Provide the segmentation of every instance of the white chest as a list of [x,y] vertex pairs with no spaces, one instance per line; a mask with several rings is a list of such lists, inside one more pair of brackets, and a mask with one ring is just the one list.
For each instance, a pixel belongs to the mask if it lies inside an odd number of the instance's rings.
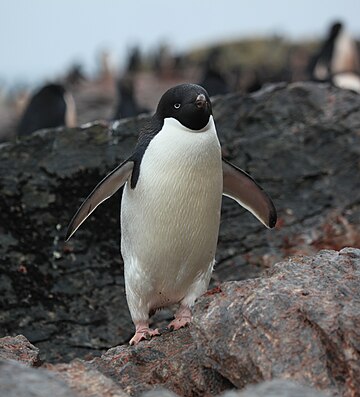
[[177,285],[185,285],[207,269],[214,259],[219,229],[222,191],[222,175],[221,152],[212,117],[207,127],[201,132],[192,132],[173,119],[166,119],[162,130],[150,143],[142,159],[139,178],[135,189],[131,189],[127,183],[124,189],[121,213],[122,239],[122,252],[125,264],[125,274],[130,267],[133,275],[135,266],[138,272],[145,272],[159,289]]

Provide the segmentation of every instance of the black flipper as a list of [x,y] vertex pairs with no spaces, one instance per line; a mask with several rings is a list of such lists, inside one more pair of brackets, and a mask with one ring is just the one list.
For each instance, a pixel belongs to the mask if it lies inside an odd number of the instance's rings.
[[86,219],[99,205],[110,197],[120,189],[131,176],[135,162],[128,160],[121,164],[105,177],[94,189],[82,204],[72,219],[68,227],[66,235],[66,240],[67,242],[80,226]]
[[277,212],[271,199],[261,186],[257,184],[253,178],[245,172],[223,159],[223,194],[226,196],[231,198],[250,212],[262,223],[268,228],[272,228],[275,226],[277,219]]

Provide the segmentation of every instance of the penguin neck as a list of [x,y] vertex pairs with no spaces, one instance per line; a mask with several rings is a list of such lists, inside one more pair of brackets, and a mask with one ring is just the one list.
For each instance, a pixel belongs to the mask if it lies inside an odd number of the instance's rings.
[[185,168],[199,165],[202,161],[207,168],[214,158],[216,163],[221,156],[220,147],[214,122],[211,115],[208,123],[202,130],[192,130],[184,126],[177,120],[173,118],[168,118],[164,119],[164,124],[162,129],[154,138],[149,145],[148,150],[153,151],[153,158],[161,158],[163,162],[174,163],[175,158],[185,164]]
[[174,129],[185,132],[189,133],[196,134],[207,132],[211,130],[215,130],[215,126],[214,122],[213,117],[214,116],[210,115],[209,120],[206,126],[203,128],[199,130],[192,130],[185,126],[176,119],[171,117],[169,118],[165,118],[164,121],[163,128],[166,129]]

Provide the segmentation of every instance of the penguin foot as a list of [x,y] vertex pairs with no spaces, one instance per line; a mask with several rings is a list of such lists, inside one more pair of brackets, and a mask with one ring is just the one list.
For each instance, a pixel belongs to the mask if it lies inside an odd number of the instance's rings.
[[136,331],[129,343],[130,345],[134,345],[138,344],[141,340],[148,340],[152,338],[153,336],[160,335],[160,333],[158,329],[151,329],[146,325],[141,324],[136,326]]
[[179,310],[176,312],[174,320],[172,320],[169,324],[167,328],[173,331],[173,330],[177,330],[184,327],[188,326],[190,324],[192,317],[191,311],[189,307],[181,306],[180,306]]

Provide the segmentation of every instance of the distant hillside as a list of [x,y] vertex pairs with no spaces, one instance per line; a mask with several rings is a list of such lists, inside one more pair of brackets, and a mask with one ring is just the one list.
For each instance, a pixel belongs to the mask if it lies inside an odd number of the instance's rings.
[[199,62],[204,59],[212,48],[216,47],[220,49],[223,55],[223,66],[229,68],[229,67],[240,66],[246,68],[252,68],[257,67],[263,63],[271,67],[278,68],[282,67],[289,54],[293,51],[300,48],[304,50],[307,54],[311,54],[315,52],[320,44],[319,40],[297,42],[289,41],[277,35],[272,37],[257,37],[218,43],[213,45],[195,49],[189,52],[188,57],[195,62]]

